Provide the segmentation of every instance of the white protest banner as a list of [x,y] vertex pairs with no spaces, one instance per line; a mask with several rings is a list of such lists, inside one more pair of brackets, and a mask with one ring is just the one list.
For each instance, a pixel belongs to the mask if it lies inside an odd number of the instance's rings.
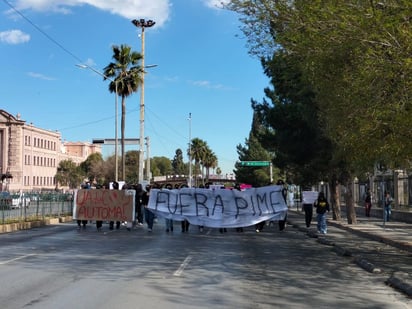
[[179,221],[186,219],[192,224],[210,227],[243,227],[253,225],[259,222],[269,220],[275,221],[285,218],[287,211],[287,206],[282,193],[283,186],[265,186],[267,187],[253,188],[244,191],[221,189],[214,190],[198,188],[185,188],[172,190],[162,189],[151,189],[148,208],[157,215],[162,217]]
[[302,191],[302,204],[315,204],[313,203],[317,200],[319,193],[320,192],[314,191]]
[[133,221],[135,217],[135,210],[134,206],[135,202],[135,190],[120,190],[98,189],[82,189],[75,191],[74,199],[73,212],[74,219],[83,220],[119,221]]

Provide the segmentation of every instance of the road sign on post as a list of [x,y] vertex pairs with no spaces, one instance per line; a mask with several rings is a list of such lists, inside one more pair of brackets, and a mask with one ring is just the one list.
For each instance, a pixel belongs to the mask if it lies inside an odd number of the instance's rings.
[[242,166],[256,167],[261,166],[271,166],[270,161],[241,161],[240,164]]

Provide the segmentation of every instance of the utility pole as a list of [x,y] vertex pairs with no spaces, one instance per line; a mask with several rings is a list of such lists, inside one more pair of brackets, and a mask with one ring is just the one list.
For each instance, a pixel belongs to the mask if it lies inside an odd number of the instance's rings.
[[188,186],[189,188],[192,187],[192,163],[191,165],[192,160],[191,155],[191,122],[192,118],[191,117],[191,113],[189,113],[189,119],[188,117],[189,123],[189,173]]
[[139,20],[135,19],[131,21],[135,26],[141,28],[141,47],[142,63],[141,82],[140,105],[140,124],[139,147],[140,152],[139,155],[139,161],[138,182],[142,183],[144,179],[143,177],[144,159],[144,139],[145,141],[144,132],[144,119],[145,115],[144,96],[144,84],[145,52],[145,28],[148,28],[154,26],[155,22],[152,20],[139,19]]

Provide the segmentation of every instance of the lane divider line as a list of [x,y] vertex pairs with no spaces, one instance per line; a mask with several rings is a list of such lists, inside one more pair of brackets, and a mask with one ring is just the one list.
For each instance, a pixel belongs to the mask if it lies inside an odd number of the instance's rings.
[[180,266],[174,273],[173,275],[176,276],[181,276],[183,272],[186,267],[190,262],[192,258],[190,255],[189,256],[188,255]]
[[4,265],[15,261],[23,259],[29,257],[37,255],[38,254],[29,254],[22,256],[12,259],[1,262],[0,261],[0,265]]

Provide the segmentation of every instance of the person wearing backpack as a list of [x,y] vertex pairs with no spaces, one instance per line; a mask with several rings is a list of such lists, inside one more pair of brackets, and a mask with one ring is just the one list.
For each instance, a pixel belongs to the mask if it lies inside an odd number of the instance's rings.
[[329,212],[330,210],[329,204],[323,192],[319,192],[318,199],[315,201],[314,206],[316,208],[317,218],[317,226],[318,232],[322,234],[326,234],[327,232],[326,212]]

